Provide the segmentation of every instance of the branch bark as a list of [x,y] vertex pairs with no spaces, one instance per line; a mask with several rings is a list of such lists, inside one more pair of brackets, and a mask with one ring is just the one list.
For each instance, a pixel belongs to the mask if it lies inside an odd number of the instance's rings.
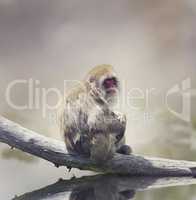
[[196,162],[171,160],[156,158],[151,158],[139,156],[134,154],[129,156],[117,154],[114,157],[114,158],[105,163],[98,165],[94,162],[89,159],[77,156],[70,155],[65,153],[65,146],[63,142],[52,139],[39,134],[25,128],[3,117],[0,117],[0,142],[8,144],[12,147],[16,148],[33,155],[44,159],[55,164],[55,166],[66,166],[69,168],[78,168],[82,170],[90,170],[98,172],[107,173],[124,174],[144,176],[196,176]]

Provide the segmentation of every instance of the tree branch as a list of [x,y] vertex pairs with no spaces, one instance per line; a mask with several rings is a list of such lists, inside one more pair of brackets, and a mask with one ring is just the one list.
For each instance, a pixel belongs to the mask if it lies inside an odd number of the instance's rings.
[[0,142],[6,143],[12,147],[16,148],[33,155],[44,159],[55,164],[55,166],[66,166],[69,168],[78,168],[82,170],[90,170],[98,172],[110,173],[123,174],[135,175],[152,176],[196,176],[196,162],[184,161],[178,161],[165,159],[151,158],[134,155],[127,156],[118,154],[115,155],[113,159],[101,165],[98,165],[94,162],[89,159],[77,156],[70,155],[65,153],[65,146],[63,142],[52,139],[36,133],[21,126],[7,119],[0,117]]

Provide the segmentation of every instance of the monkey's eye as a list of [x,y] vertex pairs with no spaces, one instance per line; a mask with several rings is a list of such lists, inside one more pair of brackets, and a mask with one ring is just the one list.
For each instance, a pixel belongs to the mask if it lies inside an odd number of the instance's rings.
[[104,80],[103,85],[106,89],[114,87],[117,87],[117,80],[114,76],[113,78],[108,78]]

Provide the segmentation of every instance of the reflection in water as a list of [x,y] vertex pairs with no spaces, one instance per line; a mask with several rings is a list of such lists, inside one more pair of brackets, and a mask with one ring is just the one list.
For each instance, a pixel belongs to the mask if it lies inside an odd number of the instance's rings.
[[135,195],[137,191],[147,190],[148,189],[165,187],[179,185],[183,185],[196,184],[196,180],[190,177],[172,178],[166,178],[144,177],[132,177],[112,175],[99,175],[95,176],[79,178],[75,178],[70,180],[60,180],[56,183],[48,186],[44,188],[23,195],[15,198],[12,200],[39,200],[48,199],[53,200],[58,198],[58,200],[65,200],[69,191],[71,193],[68,199],[71,200],[94,200],[92,199],[101,200],[125,200],[132,199]]
[[[133,189],[121,188],[121,190],[119,189],[118,180],[108,179],[108,180],[104,178],[102,180],[96,181],[95,182],[93,185],[85,186],[81,186],[74,188],[70,196],[69,200],[90,200],[94,199],[99,200],[127,200],[133,198],[135,194],[135,190]],[[122,177],[121,182],[123,179]]]
[[115,190],[115,188],[110,189],[101,187],[102,188],[85,188],[87,189],[76,188],[76,191],[73,191],[70,196],[69,200],[90,200],[94,199],[101,200],[109,200],[107,199],[114,200],[127,200],[133,198],[135,194],[135,192],[134,190],[130,190],[122,192],[119,192]]
[[154,183],[156,179],[152,178],[131,177],[108,175],[99,175],[95,176],[80,178],[76,178],[69,180],[60,180],[56,183],[52,185],[46,187],[37,191],[25,194],[23,196],[17,197],[13,200],[29,200],[31,199],[35,200],[48,198],[53,199],[61,193],[62,200],[64,200],[67,192],[71,192],[69,200],[90,200],[94,199],[101,200],[127,200],[133,198],[135,194],[135,190],[140,188],[141,189],[145,188]]

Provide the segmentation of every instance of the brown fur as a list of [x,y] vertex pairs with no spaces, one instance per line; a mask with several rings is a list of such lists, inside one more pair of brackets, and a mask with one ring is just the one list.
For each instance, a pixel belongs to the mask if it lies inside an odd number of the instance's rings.
[[125,141],[124,135],[126,124],[126,119],[124,115],[115,111],[109,107],[110,102],[107,102],[99,91],[104,89],[100,88],[101,83],[100,80],[108,76],[114,76],[114,71],[112,66],[108,65],[100,65],[92,69],[87,75],[86,79],[69,91],[65,98],[61,112],[60,119],[60,123],[61,131],[64,137],[68,152],[70,153],[82,155],[89,157],[97,161],[103,160],[107,160],[113,156],[115,152],[124,145]]

